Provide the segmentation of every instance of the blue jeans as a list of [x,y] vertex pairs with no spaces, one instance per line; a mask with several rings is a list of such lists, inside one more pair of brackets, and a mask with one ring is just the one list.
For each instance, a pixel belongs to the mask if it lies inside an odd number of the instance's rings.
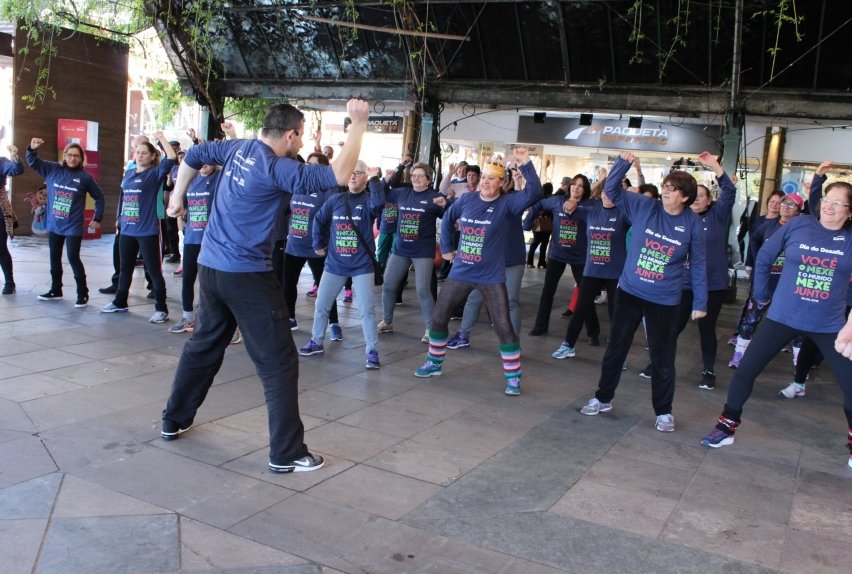
[[[378,337],[373,298],[374,274],[370,273],[352,276],[352,281],[354,293],[354,301],[359,311],[367,352],[377,350]],[[312,328],[311,339],[318,344],[322,344],[328,323],[329,313],[339,294],[347,281],[348,277],[332,274],[326,270],[323,274],[318,289],[315,306],[314,320]]]
[[[520,305],[519,299],[521,284],[525,270],[524,264],[506,267],[506,286],[508,293],[509,315],[512,326],[516,334],[520,333],[521,326]],[[476,288],[468,297],[465,305],[460,329],[463,335],[467,337],[477,320],[484,300],[482,293]]]

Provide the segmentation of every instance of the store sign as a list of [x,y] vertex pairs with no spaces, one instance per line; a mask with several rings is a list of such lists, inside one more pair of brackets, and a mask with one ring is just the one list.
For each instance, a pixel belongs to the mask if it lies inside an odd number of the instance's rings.
[[[367,132],[378,133],[397,134],[401,134],[403,130],[403,118],[396,116],[370,116],[367,123]],[[344,132],[348,131],[348,128],[351,123],[351,118],[344,118]]]
[[596,121],[590,126],[580,126],[578,118],[546,118],[545,123],[534,123],[532,116],[519,116],[518,137],[519,141],[556,145],[648,151],[688,153],[700,153],[706,150],[714,154],[720,153],[718,142],[720,135],[720,126],[691,125],[687,126],[668,126],[653,122],[646,122],[646,127],[630,128],[627,121],[609,120]]

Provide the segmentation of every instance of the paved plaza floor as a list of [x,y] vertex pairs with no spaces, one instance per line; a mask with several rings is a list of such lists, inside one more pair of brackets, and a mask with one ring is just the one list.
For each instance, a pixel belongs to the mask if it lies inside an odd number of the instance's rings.
[[[93,297],[86,309],[74,309],[73,279],[66,265],[64,301],[40,302],[35,297],[49,287],[47,240],[26,237],[13,245],[18,294],[0,299],[0,573],[78,574],[111,573],[541,573],[849,573],[852,562],[852,469],[847,468],[846,429],[840,393],[826,367],[812,373],[805,399],[785,400],[776,395],[792,378],[791,355],[781,354],[758,380],[734,445],[713,452],[698,444],[721,410],[732,372],[726,366],[731,348],[724,345],[740,309],[735,305],[724,306],[719,331],[718,387],[712,391],[697,389],[701,369],[697,330],[690,324],[679,342],[674,434],[655,431],[649,381],[636,375],[646,362],[643,334],[637,334],[611,413],[586,418],[577,411],[594,393],[604,348],[578,343],[576,358],[557,361],[549,356],[561,341],[567,322],[560,316],[572,280],[564,276],[547,337],[528,337],[545,272],[528,268],[523,287],[523,395],[506,398],[496,339],[483,312],[468,349],[449,350],[443,376],[418,380],[412,371],[424,361],[423,327],[413,288],[407,289],[394,321],[395,333],[380,336],[381,370],[364,370],[364,344],[356,307],[339,302],[344,341],[326,343],[326,354],[300,359],[300,405],[310,449],[326,457],[326,467],[310,474],[278,475],[266,471],[268,434],[262,389],[243,345],[232,346],[192,430],[173,443],[159,440],[160,417],[186,335],[168,334],[166,325],[152,325],[141,269],[136,270],[128,314],[108,315],[97,311],[111,299],[96,292],[111,276],[111,237],[84,243],[83,253]],[[294,340],[300,346],[307,342],[314,302],[303,295],[311,283],[306,269],[301,281]],[[166,264],[171,319],[180,318],[180,281]],[[604,341],[610,325],[601,306]]]

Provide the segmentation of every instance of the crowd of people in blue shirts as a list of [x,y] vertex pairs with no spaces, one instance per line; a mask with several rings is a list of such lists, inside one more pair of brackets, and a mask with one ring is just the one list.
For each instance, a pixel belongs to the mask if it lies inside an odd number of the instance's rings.
[[[469,332],[484,302],[499,342],[503,392],[512,398],[521,395],[520,290],[525,266],[531,262],[522,233],[539,225],[543,213],[551,220],[545,279],[532,337],[546,334],[558,281],[570,265],[579,294],[563,341],[551,356],[558,361],[575,357],[584,324],[590,345],[601,344],[594,298],[606,292],[611,328],[595,393],[579,411],[588,417],[610,412],[630,347],[640,324],[646,333],[655,427],[661,432],[674,432],[675,361],[678,337],[690,320],[698,323],[703,368],[699,388],[714,390],[718,338],[716,323],[729,286],[728,226],[738,188],[714,155],[704,151],[697,160],[716,177],[718,196],[685,171],[674,170],[657,186],[631,187],[625,176],[639,162],[633,153],[622,152],[593,189],[584,175],[563,182],[564,194],[546,195],[527,148],[517,145],[508,159],[479,166],[453,166],[437,192],[431,167],[406,158],[397,170],[385,174],[358,159],[368,114],[366,101],[349,101],[349,138],[332,164],[320,150],[301,160],[305,118],[293,105],[272,105],[258,139],[227,139],[192,146],[176,172],[176,151],[160,131],[155,134],[160,149],[146,140],[136,142],[134,157],[123,178],[117,212],[119,268],[114,300],[100,310],[106,313],[126,312],[133,270],[141,253],[155,298],[152,324],[168,320],[160,241],[163,184],[168,177],[174,188],[168,200],[168,215],[182,219],[184,235],[182,317],[169,331],[193,333],[183,350],[163,416],[162,439],[173,440],[189,430],[231,343],[240,332],[265,390],[269,419],[271,473],[305,472],[324,466],[323,457],[308,451],[298,409],[298,358],[324,354],[327,329],[333,342],[344,338],[337,314],[337,296],[352,288],[365,341],[366,369],[380,369],[379,335],[393,332],[393,311],[412,268],[428,349],[415,377],[442,376],[448,350],[470,346]],[[796,379],[779,393],[786,398],[804,397],[806,372],[820,359],[831,368],[843,392],[852,467],[852,288],[852,185],[836,181],[824,187],[831,161],[819,166],[811,187],[807,215],[799,195],[771,195],[767,216],[754,227],[748,259],[750,290],[734,340],[733,376],[722,412],[701,444],[714,448],[732,444],[756,377],[785,346],[795,341]],[[47,181],[51,288],[38,299],[62,299],[62,251],[64,247],[76,282],[78,308],[88,303],[88,286],[79,250],[84,229],[99,226],[104,216],[104,193],[85,169],[85,152],[77,143],[65,147],[63,163],[41,160],[37,150],[45,142],[34,137],[26,151],[26,162]],[[294,342],[296,283],[306,262],[316,281],[313,324],[308,342],[298,350]],[[0,158],[0,203],[6,205],[5,178],[22,174],[23,163],[12,146],[9,160]],[[6,279],[4,295],[16,292],[6,238],[14,233],[8,217],[0,259]],[[382,285],[382,319],[376,320],[373,294]],[[94,218],[84,222],[85,195],[95,200]],[[449,320],[462,313],[462,329],[450,337]],[[443,285],[436,294],[439,266]]]

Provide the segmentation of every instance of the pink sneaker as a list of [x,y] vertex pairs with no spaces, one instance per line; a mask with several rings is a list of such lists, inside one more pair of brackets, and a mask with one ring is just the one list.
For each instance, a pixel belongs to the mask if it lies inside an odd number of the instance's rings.
[[353,300],[353,293],[351,289],[346,289],[344,293],[343,303],[351,303]]
[[314,284],[311,288],[306,294],[307,297],[316,297],[317,295],[318,285]]

